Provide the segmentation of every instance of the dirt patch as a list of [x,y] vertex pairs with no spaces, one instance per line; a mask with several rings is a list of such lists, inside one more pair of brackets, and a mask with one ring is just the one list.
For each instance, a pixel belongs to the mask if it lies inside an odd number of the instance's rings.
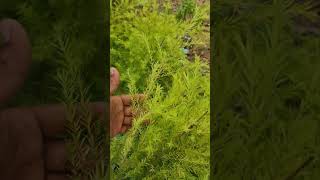
[[[210,63],[210,21],[211,20],[207,19],[202,23],[203,29],[203,31],[196,36],[198,37],[189,37],[191,38],[202,39],[205,43],[200,45],[198,44],[192,44],[192,39],[190,47],[186,47],[183,49],[189,60],[192,61],[194,60],[195,56],[199,56],[201,60]],[[175,14],[176,13],[182,2],[182,0],[172,0],[172,10]],[[197,5],[201,6],[206,5],[210,5],[210,4],[209,0],[196,0],[197,4]],[[159,3],[163,2],[163,0],[159,0]]]
[[[174,12],[176,12],[182,1],[183,0],[172,0],[172,8]],[[203,5],[208,2],[210,1],[208,0],[198,0],[196,1],[198,5]]]
[[[198,45],[199,44],[190,46],[190,51],[188,55],[188,59],[190,60],[194,60],[195,56],[199,56],[203,61],[210,63],[210,21],[211,20],[207,19],[202,22],[202,28],[203,28],[202,32],[197,35],[197,39],[202,39],[204,42],[204,44]],[[203,5],[209,1],[205,0],[197,0],[197,1],[199,5]]]
[[189,54],[188,55],[188,59],[190,60],[194,60],[194,59],[196,55],[200,57],[201,59],[202,60],[206,62],[210,62],[210,47],[205,46],[201,46],[199,47],[194,47],[191,49]]

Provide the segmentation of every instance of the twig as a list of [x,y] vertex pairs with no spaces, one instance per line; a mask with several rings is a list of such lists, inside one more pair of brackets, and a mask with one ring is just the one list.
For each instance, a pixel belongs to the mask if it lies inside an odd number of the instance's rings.
[[198,123],[208,112],[207,110],[202,116],[197,119],[195,123],[189,126],[189,129],[191,129],[195,126],[197,125],[195,124],[199,124]]
[[312,156],[310,157],[305,161],[296,169],[295,170],[295,171],[290,174],[287,178],[284,179],[286,180],[291,180],[295,177],[296,177],[299,172],[300,172],[308,165],[314,160],[314,157]]

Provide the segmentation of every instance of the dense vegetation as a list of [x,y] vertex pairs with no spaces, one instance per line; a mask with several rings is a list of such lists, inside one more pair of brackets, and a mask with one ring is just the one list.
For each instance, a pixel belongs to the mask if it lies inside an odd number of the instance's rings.
[[[106,2],[97,0],[51,0],[47,1],[39,0],[14,0],[10,1],[0,1],[0,18],[12,18],[18,20],[26,29],[32,44],[32,67],[27,81],[24,88],[20,92],[7,106],[25,106],[58,103],[62,103],[67,107],[68,111],[67,137],[66,140],[68,147],[68,162],[71,173],[72,179],[86,179],[103,180],[107,178],[107,160],[105,156],[107,151],[106,126],[97,123],[102,121],[92,121],[87,105],[90,100],[95,101],[95,100],[104,101],[106,95],[105,88],[107,79],[108,65],[106,59],[107,52],[106,13]],[[81,105],[77,110],[75,106],[76,103]]]
[[55,1],[27,0],[15,0],[11,1],[0,1],[0,17],[5,18],[14,18],[24,25],[32,42],[33,52],[33,64],[30,77],[24,88],[14,102],[27,105],[55,102],[62,97],[59,83],[56,80],[57,70],[67,63],[77,64],[86,70],[81,72],[89,72],[81,77],[86,85],[91,85],[90,94],[93,99],[100,99],[105,96],[104,92],[105,80],[106,76],[104,72],[108,71],[100,66],[107,65],[105,51],[107,42],[106,41],[106,3],[97,0],[93,1],[82,0],[78,1],[72,0],[65,1],[61,0]]
[[[210,114],[209,106],[210,100],[210,87],[208,62],[203,61],[197,55],[191,63],[184,52],[184,48],[203,43],[209,39],[209,35],[202,40],[199,35],[203,32],[203,22],[208,19],[209,13],[208,2],[201,6],[190,0],[182,1],[175,10],[171,1],[149,1],[135,0],[131,1],[119,0],[114,2],[111,11],[111,63],[121,71],[122,84],[119,92],[132,94],[143,93],[147,96],[143,104],[135,103],[134,108],[137,115],[132,128],[127,134],[112,139],[111,151],[112,179],[209,179],[209,165],[210,151],[209,147],[210,137],[210,124],[209,120]],[[183,40],[185,36],[192,37],[192,42]],[[147,119],[149,124],[145,125]]]
[[319,107],[320,78],[318,69],[320,68],[320,38],[316,31],[312,31],[313,26],[305,26],[318,20],[318,16],[312,9],[311,2],[300,3],[290,0],[281,1],[277,0],[265,1],[249,0],[217,0],[213,6],[212,19],[214,41],[213,60],[213,114],[214,122],[212,131],[213,159],[213,179],[220,180],[232,179],[259,180],[281,179],[300,180],[314,180],[320,178],[320,163],[319,158],[320,138],[319,134],[320,130]]

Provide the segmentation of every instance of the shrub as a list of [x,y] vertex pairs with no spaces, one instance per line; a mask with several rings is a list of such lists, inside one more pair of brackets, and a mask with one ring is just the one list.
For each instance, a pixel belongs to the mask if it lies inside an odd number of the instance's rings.
[[[72,179],[86,179],[103,180],[107,178],[107,161],[105,155],[107,151],[106,147],[108,143],[105,125],[101,124],[101,121],[93,121],[87,105],[90,100],[104,100],[105,96],[105,90],[107,65],[104,59],[106,59],[106,50],[106,1],[68,0],[51,0],[47,1],[37,0],[15,0],[13,1],[0,1],[0,17],[11,18],[16,19],[23,24],[27,31],[32,44],[32,65],[31,74],[25,86],[10,105],[13,106],[24,106],[48,104],[60,102],[64,104],[67,109],[67,127],[66,138],[68,155],[68,162],[71,173],[70,175]],[[75,103],[81,106],[76,108]]]
[[151,71],[152,63],[157,62],[162,62],[166,64],[170,64],[168,71],[173,71],[179,67],[180,65],[179,61],[185,60],[185,56],[181,48],[187,44],[182,41],[183,36],[188,33],[192,36],[200,30],[202,17],[205,15],[199,8],[197,13],[198,15],[192,21],[184,22],[178,22],[176,19],[176,15],[169,11],[170,6],[163,10],[163,12],[158,12],[157,10],[151,11],[151,8],[155,9],[159,8],[159,4],[155,1],[146,2],[137,0],[132,2],[126,1],[114,1],[118,3],[111,8],[111,46],[111,64],[119,69],[122,74],[122,85],[119,92],[128,92],[128,82],[132,81],[141,92],[146,87],[145,80]]
[[[76,1],[72,0],[64,1],[59,0],[55,1],[27,0],[16,0],[12,1],[0,1],[0,17],[11,18],[17,19],[26,29],[32,44],[32,65],[31,73],[25,86],[11,104],[28,105],[33,105],[56,102],[63,97],[60,96],[60,85],[55,79],[58,70],[65,61],[70,61],[74,64],[81,63],[81,68],[86,68],[85,72],[91,73],[82,73],[81,78],[86,85],[91,85],[89,93],[93,100],[96,100],[104,98],[106,71],[100,64],[107,64],[102,60],[106,58],[106,53],[100,53],[105,52],[106,46],[106,6],[104,1],[88,1],[84,0]],[[68,51],[67,55],[61,57],[61,46],[65,52]]]
[[177,16],[178,19],[185,19],[189,17],[192,17],[194,14],[196,3],[194,0],[183,0],[181,5],[178,9]]
[[218,180],[233,179],[257,179],[261,180],[278,179],[317,179],[319,175],[319,114],[318,106],[319,78],[318,73],[320,54],[319,37],[311,34],[304,35],[297,30],[297,17],[303,17],[313,22],[317,17],[315,12],[310,11],[310,5],[303,3],[299,4],[292,1],[252,1],[216,1],[212,15],[214,31],[213,94],[215,98],[213,102],[214,111],[213,115],[215,122],[212,129],[213,159],[213,178]]
[[[146,94],[146,99],[142,104],[134,103],[134,110],[138,115],[135,119],[131,130],[126,134],[112,139],[111,151],[112,179],[209,179],[209,161],[210,155],[209,140],[210,134],[209,123],[210,112],[209,108],[210,98],[209,68],[207,63],[201,62],[198,57],[195,62],[189,62],[181,49],[185,44],[182,38],[186,33],[193,35],[199,32],[201,24],[197,21],[178,21],[175,14],[170,11],[170,4],[166,4],[162,9],[156,1],[145,3],[138,1],[120,1],[112,7],[111,22],[111,62],[122,71],[122,92],[130,92],[130,94],[142,93]],[[149,120],[149,125],[145,125],[145,120]]]

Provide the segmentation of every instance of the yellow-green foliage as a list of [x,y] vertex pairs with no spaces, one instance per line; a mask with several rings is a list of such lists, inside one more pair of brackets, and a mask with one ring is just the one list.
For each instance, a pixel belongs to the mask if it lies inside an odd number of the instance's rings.
[[178,22],[175,14],[174,14],[169,11],[171,5],[164,2],[162,6],[164,7],[161,12],[158,11],[159,5],[154,1],[147,1],[143,4],[141,0],[129,1],[121,0],[115,2],[111,9],[111,31],[110,36],[111,40],[110,44],[111,48],[111,64],[119,69],[122,74],[121,76],[122,84],[121,90],[124,92],[128,92],[128,82],[132,80],[139,90],[143,90],[145,86],[145,78],[149,75],[153,62],[162,62],[165,64],[170,64],[169,71],[174,71],[180,66],[179,61],[185,60],[185,56],[180,48],[187,44],[182,41],[182,37],[187,33],[191,35],[195,34],[200,30],[201,21],[205,13],[203,13],[204,9],[196,8],[195,17],[187,22]]
[[[209,108],[210,96],[209,68],[207,63],[201,62],[198,57],[194,62],[189,62],[181,50],[184,45],[182,37],[186,33],[193,34],[199,30],[199,21],[192,20],[179,22],[174,14],[169,11],[170,4],[163,3],[159,11],[156,1],[143,4],[139,1],[118,1],[118,4],[112,7],[111,20],[111,61],[122,73],[122,92],[134,94],[143,92],[146,96],[146,100],[142,104],[134,103],[134,110],[139,112],[139,116],[135,118],[133,126],[127,134],[112,139],[111,152],[111,179],[208,179],[209,175],[210,146],[210,112]],[[145,125],[145,120],[149,120],[149,124]],[[120,25],[114,22],[122,22]],[[198,15],[194,17],[201,19]]]
[[[133,127],[127,135],[114,139],[112,143],[111,156],[111,161],[113,168],[113,179],[126,178],[136,179],[149,178],[153,179],[166,178],[198,178],[202,179],[208,177],[209,173],[209,165],[210,153],[209,149],[210,135],[209,109],[210,95],[209,78],[208,73],[202,73],[202,68],[208,68],[198,61],[195,63],[187,63],[181,66],[172,76],[172,85],[167,94],[162,91],[162,87],[159,83],[155,83],[161,76],[162,70],[164,67],[159,64],[155,65],[149,79],[146,94],[149,99],[138,108],[145,109],[140,116],[136,119]],[[143,123],[146,119],[150,121],[147,126]]]

